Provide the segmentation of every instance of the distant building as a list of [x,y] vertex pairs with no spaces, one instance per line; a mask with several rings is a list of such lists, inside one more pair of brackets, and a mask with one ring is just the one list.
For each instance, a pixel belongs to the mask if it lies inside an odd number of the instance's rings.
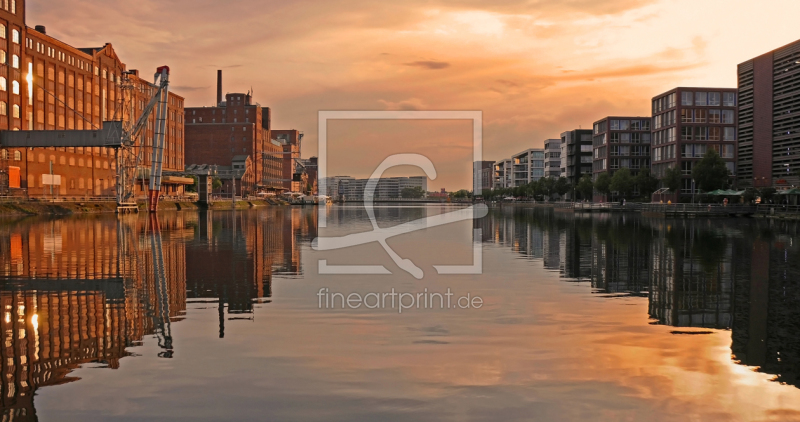
[[512,187],[512,159],[503,159],[505,160],[496,161],[493,165],[494,169],[493,173],[494,183],[494,188],[496,189]]
[[738,125],[739,132],[738,147],[738,181],[740,187],[751,186],[755,187],[800,185],[800,109],[798,101],[800,97],[800,40],[792,43],[742,63],[738,65],[738,88],[739,92]]
[[282,149],[279,162],[281,178],[281,184],[283,189],[295,192],[300,192],[304,190],[303,172],[302,167],[298,165],[301,155],[301,144],[304,133],[298,130],[292,129],[288,130],[272,130],[271,132],[274,143],[280,144]]
[[592,175],[593,150],[592,145],[592,130],[576,129],[577,130],[568,131],[561,134],[562,157],[562,174],[566,173],[565,177],[575,186],[583,175]]
[[[413,176],[411,177],[388,177],[379,179],[374,191],[373,199],[398,199],[402,197],[402,191],[407,188],[418,188],[427,193],[427,176]],[[336,200],[357,201],[363,201],[365,190],[367,183],[370,179],[355,179],[348,176],[336,176],[338,177],[326,178],[326,189],[331,197]]]
[[511,186],[514,187],[521,186],[540,179],[544,177],[545,165],[544,154],[544,149],[529,149],[511,156],[512,167]]
[[494,162],[490,161],[477,161],[473,163],[473,189],[477,195],[479,191],[489,190],[493,188],[492,166]]
[[715,149],[725,162],[732,176],[736,174],[737,124],[737,88],[692,88],[678,87],[654,97],[652,103],[652,140],[651,145],[652,173],[659,178],[663,177],[667,168],[680,168],[683,175],[681,194],[689,195],[697,191],[691,176],[694,165],[701,160],[708,150]]
[[[617,169],[628,168],[634,176],[642,169],[650,169],[650,148],[651,134],[649,117],[628,117],[608,116],[593,123],[593,181],[602,173],[613,174]],[[603,198],[603,195],[595,194],[595,201],[612,198]]]
[[561,147],[560,149],[561,139],[547,139],[544,144],[545,162],[545,177],[550,177],[557,178],[561,177]]
[[224,102],[221,97],[221,73],[219,73],[217,105],[210,107],[190,107],[185,109],[186,153],[186,165],[212,165],[230,167],[235,157],[250,155],[256,182],[253,190],[264,191],[282,191],[281,178],[281,161],[282,145],[271,141],[270,124],[270,110],[253,101],[250,93],[238,93],[226,94]]

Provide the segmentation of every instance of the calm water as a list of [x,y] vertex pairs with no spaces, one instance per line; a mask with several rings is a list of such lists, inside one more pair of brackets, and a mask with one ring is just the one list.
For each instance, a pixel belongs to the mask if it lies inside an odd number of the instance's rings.
[[[668,220],[616,215],[585,216],[494,208],[487,217],[394,237],[387,242],[401,257],[410,259],[425,272],[422,281],[399,269],[377,243],[327,252],[312,250],[313,238],[372,230],[364,212],[356,208],[328,207],[327,227],[318,229],[316,209],[289,208],[162,214],[155,222],[144,215],[121,218],[112,215],[0,220],[0,329],[5,344],[0,345],[0,403],[4,421],[169,420],[426,421],[592,420],[597,421],[800,421],[800,253],[797,224],[749,219]],[[413,293],[434,292],[481,298],[481,308],[422,309],[325,307],[319,292],[377,295],[392,291]],[[378,222],[382,228],[455,209],[446,206],[378,208]],[[393,275],[319,275],[319,260],[332,264],[384,265]],[[437,275],[432,265],[470,265],[473,241],[482,246],[483,275]]]

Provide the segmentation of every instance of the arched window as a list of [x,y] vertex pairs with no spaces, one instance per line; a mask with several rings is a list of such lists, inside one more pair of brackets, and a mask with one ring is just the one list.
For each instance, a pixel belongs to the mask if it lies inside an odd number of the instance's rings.
[[4,115],[3,116],[7,115],[7,103],[2,101],[0,101],[0,115]]
[[15,118],[20,118],[20,106],[15,104],[12,109],[12,117]]
[[12,55],[12,62],[11,64],[14,69],[19,69],[20,65],[20,61],[19,56],[15,54],[16,55]]
[[18,81],[12,81],[12,93],[16,95],[19,95],[20,93],[20,85]]
[[13,29],[12,32],[12,42],[16,44],[19,44],[20,42],[20,33],[17,29]]
[[7,38],[6,26],[4,25],[0,25],[0,38],[4,38],[3,39]]
[[7,62],[7,54],[5,50],[0,50],[0,64],[6,64]]
[[0,77],[0,91],[7,91],[7,79],[4,77]]

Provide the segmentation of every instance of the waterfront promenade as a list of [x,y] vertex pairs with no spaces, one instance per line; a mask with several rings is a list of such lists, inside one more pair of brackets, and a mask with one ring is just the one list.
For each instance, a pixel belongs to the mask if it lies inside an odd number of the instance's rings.
[[800,219],[800,206],[769,204],[760,205],[720,204],[694,204],[628,203],[624,205],[617,203],[552,202],[498,202],[493,206],[523,208],[550,208],[557,212],[582,213],[634,213],[646,216],[691,218],[698,217],[758,217]]

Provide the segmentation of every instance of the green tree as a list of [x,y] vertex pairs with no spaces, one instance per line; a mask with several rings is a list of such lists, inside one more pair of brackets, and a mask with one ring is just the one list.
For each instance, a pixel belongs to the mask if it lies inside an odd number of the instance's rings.
[[765,202],[771,200],[775,194],[777,192],[775,188],[771,187],[765,187],[760,190],[760,194],[762,199],[762,202]]
[[401,198],[421,198],[425,196],[425,191],[421,187],[418,186],[414,187],[408,187],[404,188],[401,192]]
[[556,182],[555,186],[555,190],[562,198],[572,189],[571,184],[568,179],[564,177],[560,177]]
[[452,194],[452,197],[458,199],[463,199],[468,198],[472,196],[471,192],[465,189],[462,189]]
[[194,182],[190,185],[186,185],[185,190],[187,192],[197,192],[198,182],[198,177],[194,175],[189,175],[189,176],[193,181]]
[[219,189],[221,188],[223,184],[220,178],[216,177],[215,176],[212,180],[212,189],[215,190]]
[[649,198],[653,192],[657,190],[659,182],[656,178],[652,176],[649,169],[641,169],[635,178],[635,184],[638,188],[639,191],[642,196],[646,196]]
[[615,172],[612,178],[611,177],[610,189],[619,193],[623,198],[627,199],[633,191],[635,184],[634,178],[628,168],[621,168]]
[[594,188],[600,193],[607,196],[611,193],[611,187],[610,189],[611,181],[611,177],[608,172],[605,172],[600,174],[594,184]]
[[665,174],[662,180],[663,187],[667,188],[672,192],[678,192],[681,188],[682,179],[682,175],[681,170],[676,167],[666,168]]
[[556,179],[552,177],[548,177],[546,178],[540,179],[540,183],[543,193],[547,196],[548,200],[556,190]]
[[692,171],[692,176],[701,190],[708,192],[726,187],[728,183],[729,171],[725,162],[714,149],[709,149],[701,161],[697,162]]
[[583,199],[590,200],[594,189],[594,186],[590,175],[586,174],[587,175],[582,176],[577,185],[576,189],[581,195]]

